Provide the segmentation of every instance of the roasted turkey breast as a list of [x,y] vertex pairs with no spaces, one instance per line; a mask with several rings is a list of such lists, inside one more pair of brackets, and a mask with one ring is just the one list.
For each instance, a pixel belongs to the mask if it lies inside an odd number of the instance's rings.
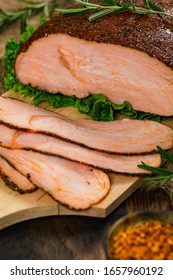
[[119,173],[136,174],[140,174],[151,173],[138,167],[141,162],[145,162],[145,164],[155,167],[159,167],[161,163],[161,159],[160,154],[156,153],[152,154],[140,155],[115,155],[108,153],[89,149],[76,144],[72,143],[44,134],[33,132],[25,132],[20,130],[16,130],[0,124],[0,146],[7,147],[11,149],[21,149],[37,151],[44,154],[52,155],[57,156],[68,159],[78,162],[87,164],[94,167],[98,167],[98,168]]
[[149,120],[134,120],[126,119],[109,122],[98,122],[91,120],[73,120],[59,114],[26,103],[16,99],[0,97],[0,122],[14,127],[14,128],[38,132],[52,136],[84,146],[88,148],[100,151],[105,151],[110,153],[129,154],[133,154],[150,153],[157,150],[157,146],[167,149],[171,148],[173,143],[173,133],[172,129],[165,125]]
[[110,189],[110,182],[109,178],[106,173],[100,170],[95,169],[88,166],[66,160],[61,158],[45,155],[31,151],[20,150],[14,149],[16,150],[7,149],[9,148],[0,147],[0,155],[4,157],[10,164],[14,165],[19,172],[25,176],[28,176],[30,181],[35,185],[41,188],[51,195],[54,199],[69,207],[70,208],[78,210],[86,209],[99,202],[109,193]]
[[[81,14],[66,16],[59,14],[52,18],[37,30],[31,37],[21,48],[18,53],[15,64],[15,72],[19,81],[25,85],[29,84],[33,87],[55,94],[59,92],[65,95],[73,95],[82,98],[94,93],[102,93],[112,102],[119,104],[125,101],[129,101],[136,110],[148,112],[165,116],[169,116],[173,115],[173,18],[168,16],[161,16],[156,14],[142,15],[131,13],[123,13],[121,14],[110,14],[90,23],[88,19],[88,14]],[[168,12],[173,13],[173,5],[171,0],[163,0],[160,4]],[[137,5],[141,1],[135,1]]]

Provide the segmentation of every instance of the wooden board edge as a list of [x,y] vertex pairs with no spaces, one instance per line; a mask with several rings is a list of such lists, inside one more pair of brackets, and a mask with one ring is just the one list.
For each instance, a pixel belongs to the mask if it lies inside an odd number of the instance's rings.
[[137,179],[126,191],[127,192],[122,193],[119,197],[118,200],[115,201],[106,208],[108,209],[105,209],[105,217],[106,217],[111,214],[114,210],[115,209],[129,197],[140,187],[142,180],[141,178]]
[[59,212],[58,205],[59,204],[57,204],[49,206],[49,205],[37,207],[39,206],[37,206],[33,208],[28,209],[24,209],[5,216],[1,218],[0,219],[0,230],[4,229],[15,224],[25,221],[38,218],[50,216],[59,215],[58,210]]

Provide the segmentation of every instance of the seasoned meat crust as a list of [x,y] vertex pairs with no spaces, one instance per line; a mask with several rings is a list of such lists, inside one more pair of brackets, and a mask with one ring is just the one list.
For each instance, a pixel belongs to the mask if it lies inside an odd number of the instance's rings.
[[[38,29],[31,37],[21,48],[18,54],[26,51],[32,42],[40,38],[48,36],[50,34],[55,34],[60,33],[65,34],[89,41],[95,41],[99,43],[105,43],[116,44],[133,48],[146,53],[153,57],[155,57],[164,63],[173,70],[173,18],[171,17],[154,14],[146,15],[133,14],[133,13],[112,14],[103,17],[91,23],[88,19],[89,13],[85,14],[80,14],[65,16],[62,13],[55,16]],[[164,0],[159,2],[155,0],[151,1],[157,4],[165,9],[168,13],[173,13],[173,0]],[[140,5],[141,1],[134,1],[136,5]]]
[[15,167],[15,166],[8,162],[6,158],[5,158],[0,155],[0,176],[4,182],[6,186],[10,187],[13,190],[17,191],[22,194],[25,193],[30,193],[36,190],[38,188],[29,180],[28,176],[23,176]]

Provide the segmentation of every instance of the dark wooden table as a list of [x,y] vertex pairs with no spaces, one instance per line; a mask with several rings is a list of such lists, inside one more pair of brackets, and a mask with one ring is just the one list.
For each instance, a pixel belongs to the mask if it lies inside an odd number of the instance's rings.
[[[146,186],[142,185],[136,192],[123,203],[112,213],[106,218],[93,218],[77,216],[56,216],[36,219],[20,223],[17,224],[0,231],[0,260],[11,259],[38,259],[75,260],[80,260],[89,259],[87,260],[105,259],[104,245],[106,240],[107,233],[110,227],[116,220],[125,215],[136,211],[151,210],[171,210],[170,200],[168,195],[164,190],[158,189],[146,192]],[[2,60],[6,41],[9,37],[13,36],[18,39],[19,37],[19,23],[15,23],[6,30],[0,35],[0,57]],[[3,0],[0,0],[0,6],[7,7],[16,8],[19,3],[16,1],[9,1],[6,5]],[[0,92],[4,93],[3,83],[4,69],[0,65]],[[64,2],[70,2],[68,1],[59,1]]]

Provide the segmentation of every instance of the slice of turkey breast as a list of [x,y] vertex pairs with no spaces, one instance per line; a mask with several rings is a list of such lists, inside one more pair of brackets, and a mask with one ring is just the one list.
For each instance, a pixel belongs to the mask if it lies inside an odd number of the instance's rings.
[[29,149],[41,152],[46,154],[58,156],[79,162],[110,171],[122,173],[135,174],[150,173],[147,171],[137,167],[137,165],[141,163],[142,160],[146,164],[155,167],[159,167],[161,163],[161,158],[159,154],[138,155],[134,156],[117,155],[113,155],[108,153],[96,151],[68,142],[62,140],[51,136],[45,135],[39,133],[25,132],[18,130],[13,129],[3,125],[0,125],[0,145],[13,149]]
[[18,130],[13,129],[3,125],[0,125],[0,145],[13,149],[29,149],[41,152],[46,154],[59,156],[65,158],[82,163],[83,163],[109,171],[112,171],[120,173],[137,174],[142,174],[149,173],[148,171],[141,169],[137,167],[141,162],[145,162],[145,164],[155,167],[159,167],[161,163],[161,158],[159,154],[138,155],[134,156],[127,155],[113,155],[108,153],[96,151],[68,142],[62,140],[51,136],[45,135],[39,133],[25,132]]
[[[173,21],[171,17],[162,16],[154,14],[148,15],[142,15],[131,13],[125,13],[121,14],[111,14],[91,23],[88,19],[89,14],[80,14],[69,16],[57,15],[38,29],[31,37],[21,48],[18,53],[15,64],[15,72],[18,80],[22,83],[55,94],[59,92],[70,96],[74,95],[78,97],[82,98],[94,93],[102,93],[111,101],[117,104],[121,104],[126,100],[130,102],[135,109],[156,114],[167,116],[173,115],[173,53],[172,49],[173,41]],[[172,4],[171,0],[163,0],[162,5],[166,11],[172,13]],[[135,1],[137,5],[141,1]]]
[[37,107],[15,99],[0,97],[0,122],[7,124],[16,128],[28,130],[62,138],[64,140],[80,144],[93,149],[114,153],[129,154],[136,154],[152,152],[157,150],[157,145],[164,149],[168,149],[172,147],[173,135],[172,129],[166,126],[156,122],[147,120],[134,120],[126,119],[109,122],[97,122],[90,120],[72,120],[59,114]]
[[100,170],[84,165],[56,157],[45,155],[31,151],[19,150],[12,150],[4,147],[0,147],[0,155],[4,157],[10,163],[15,166],[15,168],[25,176],[29,177],[31,182],[39,187],[43,189],[48,193],[56,200],[69,207],[70,208],[78,210],[86,209],[99,202],[107,195],[110,190],[110,182],[109,178],[106,173]]
[[27,175],[25,176],[21,173],[12,165],[4,158],[0,156],[0,176],[6,185],[12,189],[21,193],[29,193],[35,191],[37,188],[32,182],[31,183],[27,177]]

